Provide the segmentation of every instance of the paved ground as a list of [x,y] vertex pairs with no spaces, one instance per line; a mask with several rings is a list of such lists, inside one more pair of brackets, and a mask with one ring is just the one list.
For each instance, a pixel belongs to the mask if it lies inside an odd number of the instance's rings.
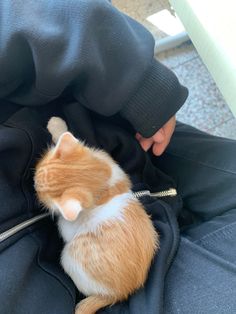
[[[185,104],[177,114],[178,120],[194,126],[209,133],[230,138],[236,139],[236,119],[232,114],[212,78],[191,42],[188,42],[177,48],[161,53],[155,57],[172,69],[177,75],[179,79],[189,90],[189,97]],[[157,38],[168,36],[146,20],[147,17],[164,9],[172,11],[167,0],[114,0],[112,3],[122,11],[144,24],[153,34]]]

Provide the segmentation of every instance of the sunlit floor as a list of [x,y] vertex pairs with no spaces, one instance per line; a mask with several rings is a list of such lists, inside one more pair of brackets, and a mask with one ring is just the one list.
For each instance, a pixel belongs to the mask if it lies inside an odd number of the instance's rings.
[[[209,73],[191,42],[188,42],[178,47],[156,55],[157,59],[165,64],[175,72],[179,79],[189,90],[189,96],[185,104],[177,114],[178,120],[194,126],[209,133],[230,138],[236,139],[236,120],[230,110]],[[172,13],[168,0],[114,0],[112,3],[122,11],[144,24],[153,34],[157,38],[162,38],[168,35],[162,30],[155,26],[147,20],[148,17],[167,8]]]

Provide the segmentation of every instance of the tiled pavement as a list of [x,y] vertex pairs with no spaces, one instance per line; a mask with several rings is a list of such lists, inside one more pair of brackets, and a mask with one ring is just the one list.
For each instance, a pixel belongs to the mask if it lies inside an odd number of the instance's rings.
[[[211,76],[191,42],[187,42],[179,47],[159,54],[155,57],[174,71],[183,85],[187,86],[189,90],[189,96],[185,104],[177,114],[177,119],[181,121],[194,126],[209,133],[230,138],[236,139],[236,119],[232,114]],[[142,23],[153,33],[157,39],[167,35],[145,20],[148,16],[164,9],[171,9],[167,0],[114,0],[113,2],[118,8]]]

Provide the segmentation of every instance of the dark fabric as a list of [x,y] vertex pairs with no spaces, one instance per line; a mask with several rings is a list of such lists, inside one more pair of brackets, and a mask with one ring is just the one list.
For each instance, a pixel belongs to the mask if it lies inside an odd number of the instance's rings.
[[[0,98],[17,104],[31,106],[44,105],[56,99],[63,94],[69,94],[86,107],[102,115],[111,116],[119,112],[144,136],[153,135],[183,104],[187,96],[187,89],[180,84],[174,73],[154,59],[154,40],[151,34],[140,24],[116,9],[107,0],[36,0],[26,0],[22,1],[8,0],[1,0],[0,5]],[[139,119],[140,114],[144,119]]]
[[[90,144],[107,150],[131,176],[135,191],[148,188],[152,191],[158,191],[175,186],[172,176],[177,183],[177,190],[183,198],[183,204],[179,197],[162,199],[142,198],[144,205],[161,237],[161,248],[154,260],[145,286],[132,296],[125,302],[103,309],[98,313],[157,314],[196,313],[233,314],[236,307],[235,299],[236,283],[236,259],[235,242],[236,230],[235,165],[234,158],[236,151],[235,141],[213,137],[185,125],[178,124],[170,144],[164,155],[158,158],[143,152],[134,138],[134,130],[118,116],[108,119],[93,113],[76,103],[71,103],[60,107],[54,105],[39,109],[22,108],[10,116],[0,129],[0,156],[1,168],[0,197],[1,201],[0,216],[0,228],[1,232],[10,228],[41,211],[35,199],[32,182],[33,170],[36,160],[50,141],[50,137],[45,128],[48,119],[52,112],[65,118],[74,134]],[[53,313],[58,314],[73,313],[75,305],[83,296],[77,293],[72,281],[64,273],[59,264],[62,243],[57,233],[56,222],[48,218],[22,231],[0,243],[0,293],[1,314]],[[179,226],[181,231],[179,238]]]
[[[103,148],[114,157],[130,176],[133,183],[134,191],[149,189],[155,192],[175,186],[173,180],[164,174],[153,165],[149,156],[140,147],[134,136],[134,130],[119,115],[111,119],[103,117],[91,112],[78,103],[69,103],[64,105],[53,104],[49,106],[35,109],[25,108],[20,109],[10,116],[6,122],[1,125],[0,132],[0,155],[1,171],[0,194],[1,203],[0,214],[0,228],[1,232],[5,231],[28,218],[40,213],[41,210],[35,198],[35,193],[33,187],[33,170],[37,159],[51,141],[49,133],[45,129],[48,120],[52,113],[62,116],[67,122],[74,135],[94,146]],[[62,243],[57,233],[56,222],[48,218],[22,231],[0,243],[0,295],[1,313],[6,314],[33,314],[51,313],[60,314],[72,313],[76,304],[83,296],[76,294],[76,290],[72,282],[65,274],[59,264],[60,254]],[[145,287],[130,297],[128,301],[103,310],[101,313],[129,313],[133,314],[154,313],[163,313],[163,299],[164,279],[178,247],[179,232],[176,218],[181,208],[181,200],[178,196],[171,199],[167,198],[160,200],[147,197],[142,199],[147,211],[151,216],[154,224],[161,237],[161,248],[154,260]]]
[[168,121],[173,116],[186,100],[188,93],[186,88],[180,88],[179,82],[176,79],[174,73],[170,71],[162,64],[155,60],[149,70],[145,75],[143,82],[136,93],[132,97],[128,103],[122,108],[121,113],[125,118],[126,116],[135,129],[139,131],[144,137],[150,137]]
[[236,247],[235,243],[236,235],[236,164],[235,160],[236,152],[236,141],[219,137],[215,137],[185,125],[178,124],[170,145],[164,155],[156,160],[158,167],[173,177],[177,183],[177,188],[183,199],[183,208],[179,220],[181,227],[180,245],[176,256],[166,278],[165,285],[164,312],[170,314],[180,313],[185,314],[193,313],[222,314],[230,314],[235,313],[236,305]]

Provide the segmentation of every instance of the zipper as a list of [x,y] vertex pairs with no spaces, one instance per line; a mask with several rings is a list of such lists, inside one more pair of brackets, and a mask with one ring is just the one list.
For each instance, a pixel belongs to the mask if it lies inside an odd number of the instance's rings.
[[51,214],[49,213],[45,213],[33,217],[11,228],[2,233],[0,233],[0,243],[24,229],[47,217]]
[[134,197],[139,199],[140,198],[146,196],[154,197],[158,198],[167,197],[173,197],[177,195],[177,190],[174,188],[170,188],[170,189],[158,192],[153,193],[148,190],[139,191],[137,192],[133,192]]
[[[50,213],[45,213],[33,217],[9,229],[1,233],[0,234],[0,243],[19,232],[24,229],[30,226],[47,217],[50,216]],[[153,193],[148,190],[139,191],[137,192],[133,192],[134,197],[138,199],[147,196],[159,198],[166,197],[172,197],[177,195],[177,193],[176,189],[172,188],[170,188],[170,189],[158,192]]]

